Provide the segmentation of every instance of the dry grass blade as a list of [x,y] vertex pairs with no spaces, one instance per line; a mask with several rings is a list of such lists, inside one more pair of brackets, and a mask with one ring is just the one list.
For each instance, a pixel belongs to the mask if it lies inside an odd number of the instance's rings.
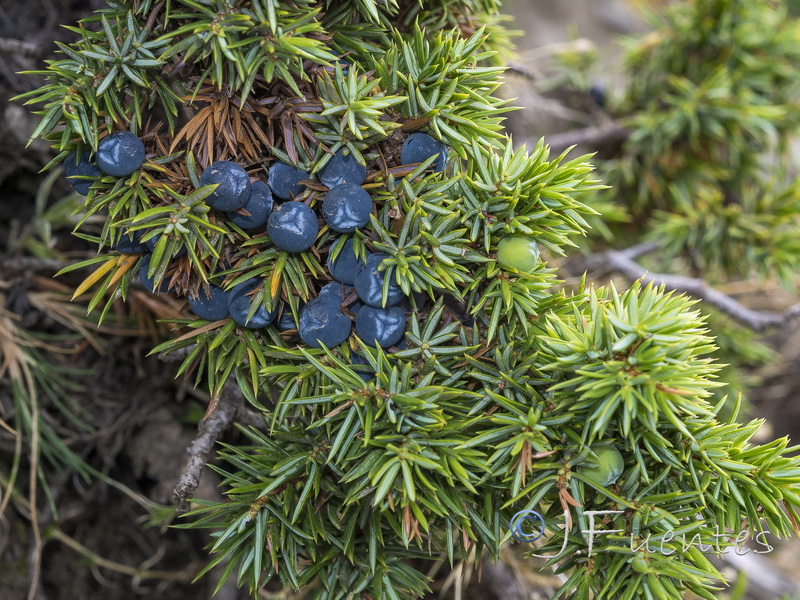
[[[0,317],[0,354],[2,358],[0,365],[0,378],[8,373],[11,382],[26,390],[27,399],[30,404],[31,421],[30,442],[30,464],[28,474],[28,495],[33,526],[34,546],[32,576],[28,596],[29,600],[35,598],[41,567],[42,543],[37,513],[38,479],[40,434],[39,429],[39,406],[36,385],[31,368],[32,359],[25,349],[33,344],[26,343],[26,336],[11,316],[5,314]],[[0,515],[5,508],[14,489],[13,481],[8,487],[0,505]],[[16,434],[15,448],[16,452],[21,452],[21,435]],[[0,305],[5,305],[5,297],[0,295]]]
[[88,326],[83,306],[68,303],[63,295],[51,292],[31,292],[28,296],[32,306],[66,327],[79,333],[99,354],[104,355],[104,348]]
[[[35,384],[30,370],[28,354],[25,352],[25,348],[36,344],[34,340],[27,339],[19,328],[14,318],[4,311],[0,315],[0,378],[8,374],[9,379],[13,382],[23,383],[29,394],[35,394]],[[0,301],[4,304],[5,297],[0,295]]]

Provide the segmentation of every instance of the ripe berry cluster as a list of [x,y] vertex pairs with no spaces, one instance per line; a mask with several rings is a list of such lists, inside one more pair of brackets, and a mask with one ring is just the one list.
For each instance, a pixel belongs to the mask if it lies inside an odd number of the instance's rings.
[[[374,200],[362,185],[367,177],[367,168],[341,149],[333,155],[315,180],[310,173],[298,167],[279,162],[270,166],[266,180],[252,180],[242,165],[226,160],[215,161],[202,172],[199,182],[202,187],[214,186],[205,201],[209,207],[224,214],[228,221],[245,232],[266,233],[274,248],[289,253],[301,253],[313,247],[321,231],[320,223],[341,236],[330,244],[326,265],[332,282],[322,283],[315,296],[302,306],[297,321],[286,303],[273,302],[258,291],[264,286],[257,278],[251,278],[229,289],[216,285],[201,286],[197,295],[188,296],[188,308],[200,319],[212,321],[230,318],[244,328],[259,329],[274,323],[280,331],[298,334],[303,343],[313,348],[334,347],[346,341],[354,330],[364,343],[385,348],[402,347],[411,304],[395,280],[386,278],[384,253],[364,251],[358,256],[352,234],[369,228]],[[93,162],[88,153],[70,155],[65,162],[65,170],[69,181],[79,193],[87,194],[93,181],[103,174],[121,177],[129,175],[142,166],[145,156],[143,143],[130,132],[118,132],[103,138]],[[139,269],[139,278],[144,288],[152,293],[165,293],[170,290],[166,278],[157,285],[150,273],[151,257],[161,234],[152,236],[138,230],[123,236],[112,248],[124,254],[143,254]],[[399,155],[402,165],[416,165],[435,157],[430,170],[441,173],[446,168],[448,148],[425,133],[414,133],[407,137]],[[327,187],[318,216],[308,203],[307,184]],[[173,259],[187,253],[182,246]],[[257,308],[252,306],[255,296],[259,298]],[[355,357],[354,362],[364,362],[361,357]]]

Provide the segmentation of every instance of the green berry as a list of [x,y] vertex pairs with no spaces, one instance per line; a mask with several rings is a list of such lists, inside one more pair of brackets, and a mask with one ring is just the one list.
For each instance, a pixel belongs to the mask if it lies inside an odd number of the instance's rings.
[[624,469],[624,460],[619,450],[612,446],[598,446],[592,448],[598,458],[591,457],[578,467],[578,471],[581,475],[600,486],[607,486],[612,484],[617,481]]
[[646,558],[640,554],[637,554],[631,561],[631,566],[636,572],[645,574],[651,572],[648,562]]
[[497,261],[501,266],[527,272],[536,267],[539,261],[539,250],[535,241],[529,237],[506,237],[499,242],[497,252]]

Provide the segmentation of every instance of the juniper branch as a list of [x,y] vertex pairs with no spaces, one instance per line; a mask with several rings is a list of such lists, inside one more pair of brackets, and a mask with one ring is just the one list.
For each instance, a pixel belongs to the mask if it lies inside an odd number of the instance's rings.
[[712,287],[703,279],[676,275],[650,272],[634,260],[640,256],[655,251],[659,246],[655,243],[643,243],[624,250],[611,250],[595,256],[590,261],[591,268],[599,270],[606,268],[620,274],[631,281],[641,280],[645,283],[653,282],[658,285],[664,285],[666,289],[684,293],[704,301],[745,326],[755,331],[762,331],[769,328],[782,326],[800,317],[800,304],[796,304],[779,313],[757,311],[746,307],[730,296]]
[[238,412],[244,407],[244,398],[235,381],[230,379],[223,387],[218,398],[212,399],[212,403],[216,403],[214,410],[198,424],[198,434],[187,450],[188,458],[177,484],[174,489],[174,496],[178,503],[177,511],[181,513],[189,510],[189,499],[198,487],[206,463],[218,438],[234,421]]

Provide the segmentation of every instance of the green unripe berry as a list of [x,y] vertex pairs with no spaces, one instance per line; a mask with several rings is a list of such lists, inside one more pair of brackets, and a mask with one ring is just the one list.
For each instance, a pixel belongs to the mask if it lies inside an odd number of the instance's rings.
[[643,555],[637,554],[632,560],[630,564],[635,571],[639,573],[645,574],[650,572],[649,564],[647,560]]
[[539,261],[539,250],[535,241],[529,237],[506,237],[499,242],[497,252],[497,260],[500,265],[505,267],[517,269],[518,271],[527,272],[536,267]]
[[624,470],[624,460],[619,450],[612,446],[604,446],[600,447],[591,447],[597,456],[597,458],[591,457],[583,464],[579,465],[578,471],[581,475],[600,486],[607,486],[613,484],[617,480]]

